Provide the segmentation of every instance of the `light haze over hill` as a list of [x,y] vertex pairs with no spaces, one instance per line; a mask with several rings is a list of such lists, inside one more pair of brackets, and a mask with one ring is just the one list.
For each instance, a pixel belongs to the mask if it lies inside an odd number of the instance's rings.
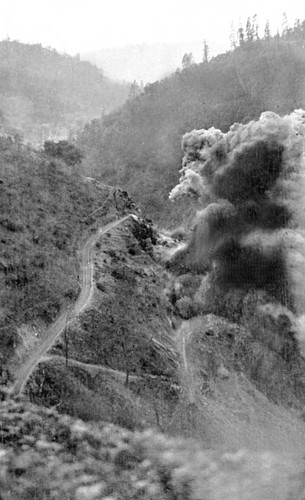
[[[167,43],[157,43],[149,44],[145,43],[120,47],[104,48],[100,50],[83,53],[80,58],[87,60],[104,69],[103,70],[110,78],[118,80],[152,82],[160,79],[173,72],[182,66],[182,59],[184,54],[192,52],[193,56],[195,62],[201,62],[203,58],[203,52],[204,40],[169,44]],[[227,47],[222,43],[213,42],[210,48],[210,56],[218,53],[224,51]]]

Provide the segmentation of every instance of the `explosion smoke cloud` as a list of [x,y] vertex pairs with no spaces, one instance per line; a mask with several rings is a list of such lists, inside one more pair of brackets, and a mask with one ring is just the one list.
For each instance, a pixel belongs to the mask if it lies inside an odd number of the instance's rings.
[[305,172],[303,155],[305,131],[305,111],[297,110],[290,115],[282,117],[272,112],[264,112],[258,121],[252,121],[247,124],[234,124],[226,134],[216,129],[192,131],[184,136],[182,145],[185,153],[181,173],[180,183],[171,192],[170,199],[174,200],[186,194],[196,195],[205,207],[198,215],[191,241],[187,250],[188,263],[196,269],[208,266],[217,270],[217,279],[220,286],[226,288],[260,289],[266,291],[270,301],[290,310],[300,318],[305,314],[305,287],[303,283],[305,274]]

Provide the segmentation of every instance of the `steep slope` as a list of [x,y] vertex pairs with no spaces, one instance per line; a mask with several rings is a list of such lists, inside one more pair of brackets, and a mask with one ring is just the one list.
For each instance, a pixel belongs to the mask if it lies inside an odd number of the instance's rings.
[[59,411],[95,420],[102,419],[120,424],[130,428],[156,426],[163,429],[167,429],[177,398],[176,374],[177,354],[172,340],[169,315],[171,307],[164,294],[164,270],[154,259],[152,248],[157,242],[151,227],[139,219],[129,218],[105,233],[100,233],[95,254],[94,284],[90,301],[77,317],[73,314],[63,336],[51,352],[56,355],[42,361],[29,383],[27,391],[33,401],[57,407]]
[[[279,340],[277,351],[270,345],[271,331],[265,339],[255,337],[250,329],[216,314],[201,314],[185,307],[188,297],[191,304],[199,292],[202,278],[192,274],[173,276],[164,272],[157,262],[168,246],[176,243],[159,235],[152,245],[150,239],[144,238],[146,249],[142,250],[133,234],[138,226],[136,221],[129,220],[101,237],[97,244],[94,277],[95,286],[90,305],[70,325],[51,355],[41,363],[28,384],[27,392],[33,401],[88,420],[113,422],[131,429],[154,427],[175,436],[195,437],[207,447],[234,450],[241,448],[302,454],[305,442],[305,425],[302,418],[304,407],[304,363],[300,357],[288,361],[280,356],[281,345]],[[270,330],[272,322],[270,317],[266,327]],[[275,323],[273,335],[278,335]]]
[[0,81],[1,111],[4,116],[4,126],[16,128],[24,135],[25,139],[37,145],[48,139],[67,139],[70,131],[80,126],[90,119],[99,117],[103,112],[109,112],[123,103],[127,96],[128,91],[127,86],[113,82],[104,76],[102,72],[93,65],[87,62],[81,62],[78,57],[73,57],[59,54],[50,48],[44,48],[38,44],[34,45],[24,44],[14,41],[0,41]]
[[93,247],[100,236],[126,220],[129,216],[120,219],[98,229],[97,233],[88,238],[80,252],[81,258],[80,266],[81,284],[81,291],[73,308],[69,307],[69,311],[63,311],[54,324],[44,333],[44,339],[31,355],[29,359],[24,363],[16,377],[14,384],[13,391],[17,394],[21,393],[29,378],[36,366],[51,347],[59,336],[69,325],[69,319],[78,315],[83,309],[87,307],[91,299],[93,284]]
[[126,195],[122,196],[120,191],[93,182],[78,175],[72,167],[50,158],[44,153],[38,153],[9,138],[1,138],[0,158],[1,224],[0,259],[1,305],[0,316],[2,374],[4,379],[8,376],[5,366],[14,353],[21,355],[24,350],[30,348],[33,343],[58,314],[76,300],[79,292],[77,251],[84,241],[99,227],[124,214],[126,209],[130,211],[134,206]]
[[187,415],[189,420],[188,435],[206,439],[210,446],[228,449],[248,448],[254,450],[268,449],[303,453],[305,434],[305,426],[301,416],[304,409],[303,385],[304,361],[298,374],[300,379],[296,381],[297,373],[293,374],[291,368],[265,346],[252,337],[251,333],[236,323],[231,323],[225,319],[214,315],[206,315],[183,322],[177,333],[181,359],[180,377],[184,402],[180,414],[180,423],[177,418],[177,426],[181,426]]

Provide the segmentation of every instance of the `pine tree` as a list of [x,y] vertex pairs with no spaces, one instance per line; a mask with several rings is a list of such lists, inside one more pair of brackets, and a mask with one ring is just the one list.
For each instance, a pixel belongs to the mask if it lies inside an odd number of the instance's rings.
[[302,46],[303,41],[303,37],[301,24],[300,19],[296,19],[294,23],[294,27],[292,33],[293,38],[297,43],[298,45]]
[[193,64],[193,54],[191,53],[185,53],[182,59],[182,65],[183,69],[188,68]]
[[286,37],[288,35],[289,31],[288,21],[287,14],[286,12],[283,13],[282,22],[282,37]]
[[238,29],[238,36],[239,46],[243,46],[245,41],[244,36],[244,31],[241,25]]
[[207,44],[206,40],[204,40],[204,44],[203,57],[203,62],[208,63],[209,61],[209,48]]
[[130,84],[129,93],[129,99],[133,99],[141,94],[141,89],[137,83],[135,79],[131,85]]
[[257,42],[259,39],[259,27],[257,18],[257,14],[255,14],[252,19],[252,29],[254,38]]
[[237,45],[237,43],[236,39],[234,23],[232,21],[231,25],[230,38],[230,46],[232,50],[236,49]]
[[246,27],[246,41],[251,43],[252,42],[253,42],[254,35],[253,32],[253,26],[249,17],[247,18]]
[[271,36],[270,25],[269,19],[268,21],[267,19],[264,31],[264,39],[266,40],[270,40]]

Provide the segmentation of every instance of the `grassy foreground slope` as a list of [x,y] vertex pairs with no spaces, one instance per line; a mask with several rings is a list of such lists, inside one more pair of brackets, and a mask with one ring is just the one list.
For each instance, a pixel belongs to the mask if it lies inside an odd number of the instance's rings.
[[233,453],[205,450],[199,443],[178,439],[172,439],[151,431],[133,433],[118,427],[101,423],[93,425],[65,416],[58,415],[56,411],[39,408],[30,404],[8,400],[1,403],[0,417],[1,435],[0,457],[1,467],[0,485],[2,500],[62,499],[89,500],[99,499],[116,500],[197,500],[201,499],[214,500],[258,499],[299,500],[304,496],[304,466],[300,460],[288,454],[276,454],[271,452],[255,453],[241,450]]

